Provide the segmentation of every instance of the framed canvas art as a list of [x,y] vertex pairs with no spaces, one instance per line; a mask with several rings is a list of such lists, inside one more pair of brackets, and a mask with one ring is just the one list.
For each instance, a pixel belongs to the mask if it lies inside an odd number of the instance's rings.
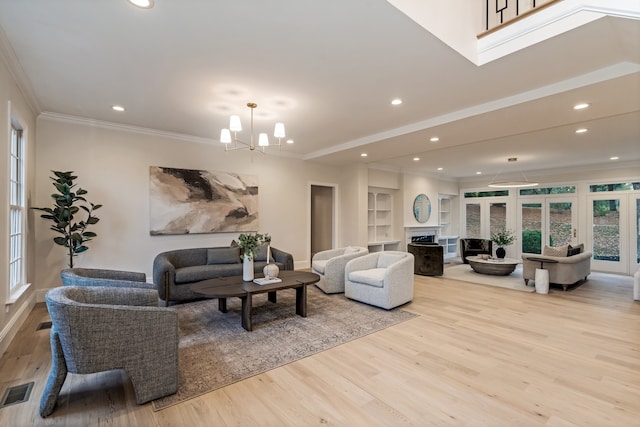
[[259,227],[258,208],[258,176],[221,172],[150,166],[150,235],[196,234],[203,233],[257,231]]

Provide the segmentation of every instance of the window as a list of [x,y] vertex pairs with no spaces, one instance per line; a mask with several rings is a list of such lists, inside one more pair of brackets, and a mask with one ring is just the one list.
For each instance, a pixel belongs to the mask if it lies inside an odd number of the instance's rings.
[[519,192],[520,196],[533,195],[538,195],[561,194],[571,194],[576,192],[576,186],[562,186],[560,187],[545,187],[535,188],[521,189]]
[[17,124],[12,123],[11,127],[10,156],[10,175],[9,184],[10,200],[9,227],[10,231],[9,238],[9,295],[15,294],[17,290],[25,284],[24,264],[25,226],[26,214],[24,181],[25,177],[24,141],[23,136],[23,131]]
[[640,190],[640,182],[629,182],[625,183],[622,183],[590,185],[590,192],[600,192],[617,191]]

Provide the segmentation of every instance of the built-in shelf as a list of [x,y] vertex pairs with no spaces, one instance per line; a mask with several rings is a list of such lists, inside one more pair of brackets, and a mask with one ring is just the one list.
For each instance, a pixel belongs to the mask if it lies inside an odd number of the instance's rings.
[[458,236],[444,236],[440,235],[437,240],[439,245],[443,246],[444,250],[443,251],[445,260],[447,258],[455,257],[457,255],[458,245]]
[[368,247],[371,252],[375,252],[385,250],[398,250],[400,241],[393,239],[393,199],[391,194],[383,192],[368,192]]

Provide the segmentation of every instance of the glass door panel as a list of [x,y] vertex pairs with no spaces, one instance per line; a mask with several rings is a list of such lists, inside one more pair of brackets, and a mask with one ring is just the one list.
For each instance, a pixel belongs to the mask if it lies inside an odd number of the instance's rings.
[[471,238],[481,238],[481,208],[479,203],[466,203],[466,237]]
[[520,211],[521,217],[520,221],[521,227],[521,252],[526,253],[541,254],[542,250],[543,213],[543,207],[542,203],[522,203]]
[[623,255],[627,252],[624,248],[628,247],[628,227],[626,223],[626,196],[616,197],[609,195],[589,196],[591,230],[590,241],[593,254],[592,263],[592,270],[596,270],[615,273],[627,273],[629,264],[628,257]]
[[490,203],[489,208],[489,235],[491,236],[496,233],[502,231],[506,229],[506,223],[507,219],[506,214],[506,203]]
[[631,238],[631,252],[630,256],[631,260],[629,273],[632,274],[640,268],[640,196],[632,195],[630,206],[631,210],[630,214],[632,230],[630,234]]
[[551,202],[548,204],[549,210],[549,246],[560,246],[572,243],[575,229],[573,221],[572,204],[571,202]]

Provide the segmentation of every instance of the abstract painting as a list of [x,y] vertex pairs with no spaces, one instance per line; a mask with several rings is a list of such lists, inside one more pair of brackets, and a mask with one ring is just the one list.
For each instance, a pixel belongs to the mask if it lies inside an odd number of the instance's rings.
[[150,235],[196,234],[203,233],[257,231],[259,227],[258,218],[258,182],[256,176],[241,174],[150,166]]

